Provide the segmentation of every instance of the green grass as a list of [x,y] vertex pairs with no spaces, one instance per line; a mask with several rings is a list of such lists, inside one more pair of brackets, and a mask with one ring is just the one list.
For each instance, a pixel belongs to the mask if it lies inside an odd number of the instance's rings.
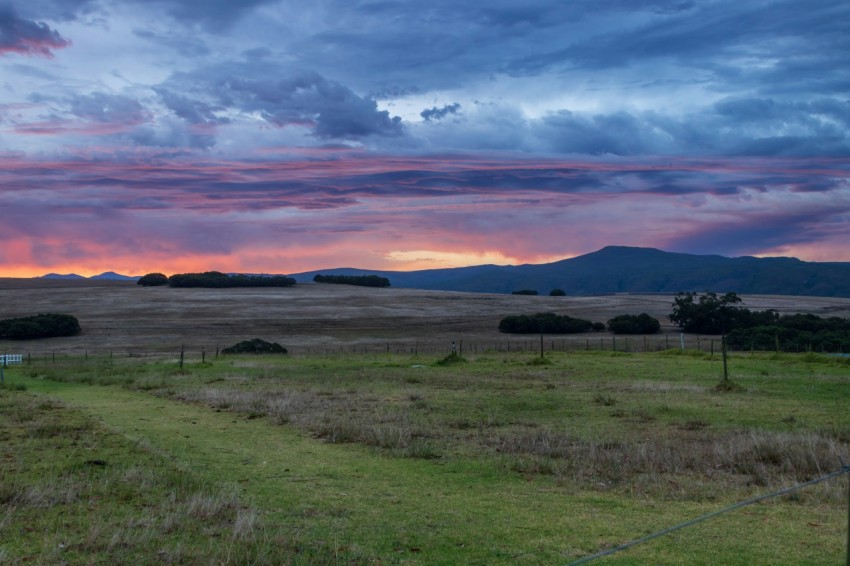
[[[306,561],[458,563],[562,563],[678,523],[745,498],[804,481],[838,468],[840,459],[849,460],[850,422],[846,384],[850,369],[845,360],[812,355],[734,356],[730,361],[731,380],[741,388],[727,393],[715,390],[723,369],[719,357],[664,352],[652,354],[594,353],[548,354],[543,365],[532,355],[490,353],[445,366],[439,359],[384,356],[289,358],[258,357],[224,358],[178,370],[176,361],[75,360],[18,367],[7,373],[10,386],[25,385],[27,392],[0,391],[1,399],[61,399],[75,409],[58,411],[89,422],[88,430],[141,451],[151,472],[162,475],[160,494],[178,481],[167,469],[188,470],[206,493],[234,494],[253,505],[233,504],[229,520],[219,521],[217,540],[231,540],[237,507],[251,510],[253,539],[239,547],[221,545],[206,551],[218,561],[270,563],[269,547],[278,548],[277,562]],[[843,558],[846,527],[846,480],[840,479],[720,517],[627,551],[608,560],[638,563],[835,563]],[[81,446],[77,443],[50,451],[53,468]],[[10,556],[29,545],[5,525],[13,540],[0,548]],[[120,509],[107,486],[103,489],[104,509]],[[38,552],[50,552],[52,543],[41,541]],[[19,453],[30,454],[35,448],[25,443]]]

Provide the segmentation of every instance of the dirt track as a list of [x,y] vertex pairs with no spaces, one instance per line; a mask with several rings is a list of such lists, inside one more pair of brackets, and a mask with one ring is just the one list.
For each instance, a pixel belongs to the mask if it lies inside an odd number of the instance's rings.
[[[21,342],[0,341],[0,350],[42,352],[173,351],[180,348],[211,351],[254,336],[278,342],[296,351],[331,349],[358,346],[449,344],[454,340],[468,343],[492,344],[525,339],[498,333],[498,321],[506,315],[554,312],[604,323],[615,315],[646,312],[660,319],[668,332],[676,332],[667,321],[673,299],[672,295],[615,295],[591,297],[522,296],[399,289],[379,289],[337,285],[301,284],[292,288],[176,289],[165,287],[142,288],[132,283],[112,282],[0,279],[0,319],[50,312],[74,314],[79,320],[84,332],[77,337]],[[772,308],[782,313],[809,312],[820,315],[850,317],[850,299],[836,298],[770,296],[744,296],[746,307],[758,310]]]

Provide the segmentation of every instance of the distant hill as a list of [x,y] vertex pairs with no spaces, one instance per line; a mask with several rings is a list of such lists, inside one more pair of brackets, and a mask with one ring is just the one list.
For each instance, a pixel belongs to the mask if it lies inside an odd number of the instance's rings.
[[548,264],[511,266],[486,265],[469,267],[401,272],[343,268],[314,271],[290,275],[301,283],[311,281],[316,274],[347,275],[375,274],[390,279],[392,287],[494,293],[508,293],[520,289],[536,289],[543,296],[555,288],[564,289],[568,295],[594,295],[616,293],[673,293],[681,291],[734,291],[740,293],[850,297],[850,262],[808,262],[786,257],[764,258],[746,257],[730,258],[714,255],[696,255],[667,252],[651,248],[609,246],[593,253]]
[[139,279],[139,276],[128,276],[109,271],[101,274],[89,277],[88,278],[74,273],[68,274],[62,274],[50,273],[42,276],[39,278],[48,279],[80,280],[90,279],[91,280],[106,280],[129,281],[135,281]]
[[86,278],[77,274],[64,274],[50,273],[39,277],[45,279],[54,279],[77,280],[87,279]]
[[127,276],[110,271],[88,278],[94,280],[110,280],[131,281],[135,281],[139,279],[139,276]]

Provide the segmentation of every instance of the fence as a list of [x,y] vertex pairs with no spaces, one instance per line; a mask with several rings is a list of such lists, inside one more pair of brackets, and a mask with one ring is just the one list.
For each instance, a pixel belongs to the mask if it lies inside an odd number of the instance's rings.
[[[758,496],[738,502],[725,508],[712,512],[632,541],[619,546],[596,553],[571,562],[568,566],[575,566],[587,563],[596,559],[611,555],[643,543],[706,520],[711,519],[737,509],[772,498],[791,493],[812,485],[833,479],[842,475],[850,473],[850,467],[843,463],[840,469],[809,481],[786,488],[767,494]],[[850,489],[848,495],[848,525],[846,549],[846,565],[850,566]]]
[[[321,356],[325,357],[386,354],[409,355],[444,355],[454,352],[464,356],[487,355],[503,353],[529,353],[599,351],[630,353],[657,352],[668,350],[687,350],[720,355],[722,346],[722,337],[683,334],[631,335],[613,335],[605,333],[600,335],[550,336],[530,335],[520,338],[515,335],[494,337],[490,339],[474,338],[428,338],[424,339],[406,338],[390,341],[377,339],[319,344],[285,344],[290,356]],[[10,356],[8,363],[53,360],[69,357],[160,358],[180,356],[182,349],[186,359],[208,361],[218,356],[221,349],[234,343],[230,340],[223,344],[191,342],[170,347],[97,349],[66,348],[49,351],[34,351]],[[809,351],[847,356],[846,348],[824,349],[814,350],[777,343],[769,352],[803,353]],[[738,353],[764,351],[747,347],[737,349]],[[17,362],[10,361],[16,356]]]
[[4,366],[14,364],[19,364],[23,363],[23,354],[2,354],[0,357],[0,365]]

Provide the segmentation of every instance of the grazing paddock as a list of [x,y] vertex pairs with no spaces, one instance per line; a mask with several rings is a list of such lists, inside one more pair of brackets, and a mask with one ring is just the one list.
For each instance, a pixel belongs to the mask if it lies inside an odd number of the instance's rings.
[[[173,462],[192,472],[204,492],[225,497],[221,537],[245,541],[267,553],[276,541],[288,541],[270,561],[464,563],[565,563],[746,499],[833,472],[849,459],[848,360],[816,355],[733,355],[729,375],[740,388],[726,393],[715,389],[723,370],[719,357],[705,353],[668,351],[659,353],[585,352],[547,354],[544,365],[535,354],[492,352],[447,365],[435,356],[363,355],[352,357],[238,357],[186,364],[182,371],[175,362],[95,357],[32,362],[6,372],[29,391],[0,394],[60,400],[93,422],[82,429],[145,447],[154,473]],[[847,516],[847,480],[841,478],[734,512],[618,554],[636,563],[672,564],[691,560],[696,547],[705,563],[834,563],[843,559]],[[64,448],[56,452],[56,473],[81,461],[101,459],[99,449]],[[126,546],[92,543],[96,555],[118,561],[131,555],[132,541]],[[96,532],[77,533],[94,539],[133,538],[101,525]],[[89,495],[79,492],[50,506],[58,514],[66,505],[85,504]],[[26,546],[17,536],[0,551],[17,560]],[[6,521],[11,525],[36,500],[15,496],[20,503]],[[190,505],[170,512],[206,517]],[[180,538],[162,542],[164,553],[172,553]],[[109,495],[99,494],[98,506],[111,509]],[[28,474],[25,467],[3,469],[7,472]],[[234,554],[220,561],[242,562]]]
[[[6,366],[0,396],[4,425],[0,430],[0,563],[423,563],[566,563],[750,498],[825,475],[850,460],[850,358],[808,354],[733,353],[728,361],[732,390],[718,391],[723,364],[709,337],[690,337],[685,351],[678,350],[679,333],[667,322],[672,296],[539,297],[310,285],[284,289],[198,289],[142,288],[127,283],[0,281],[1,318],[62,311],[78,317],[84,332],[74,337],[0,343],[0,352],[24,352],[22,363]],[[847,478],[839,478],[718,517],[613,556],[632,563],[829,564],[844,560],[847,523]],[[644,353],[642,336],[614,342],[610,334],[545,338],[542,358],[539,339],[498,334],[498,322],[504,315],[544,311],[603,322],[619,314],[646,312],[661,319],[663,332]],[[849,316],[850,299],[744,296],[748,308]],[[290,356],[215,356],[214,349],[256,337],[284,345]],[[461,356],[447,357],[454,341]]]
[[[551,312],[603,323],[618,315],[646,312],[662,321],[662,334],[646,337],[616,337],[606,333],[544,337],[546,351],[604,350],[655,351],[679,346],[679,331],[666,320],[672,309],[673,295],[613,295],[593,297],[557,297],[467,293],[388,288],[380,289],[340,285],[300,284],[291,288],[184,289],[165,287],[140,287],[132,283],[118,282],[0,279],[0,318],[22,317],[45,312],[69,313],[77,317],[83,330],[79,336],[22,342],[0,341],[0,351],[31,352],[38,355],[99,353],[119,355],[157,353],[172,355],[183,347],[195,357],[254,337],[281,344],[295,355],[320,355],[378,353],[436,354],[449,352],[453,340],[467,354],[480,354],[489,350],[506,351],[540,349],[539,337],[498,333],[498,322],[507,315]],[[783,314],[802,312],[820,315],[850,317],[850,299],[817,297],[743,296],[746,307],[758,310],[772,308]],[[687,336],[687,348],[711,351],[711,337]]]

